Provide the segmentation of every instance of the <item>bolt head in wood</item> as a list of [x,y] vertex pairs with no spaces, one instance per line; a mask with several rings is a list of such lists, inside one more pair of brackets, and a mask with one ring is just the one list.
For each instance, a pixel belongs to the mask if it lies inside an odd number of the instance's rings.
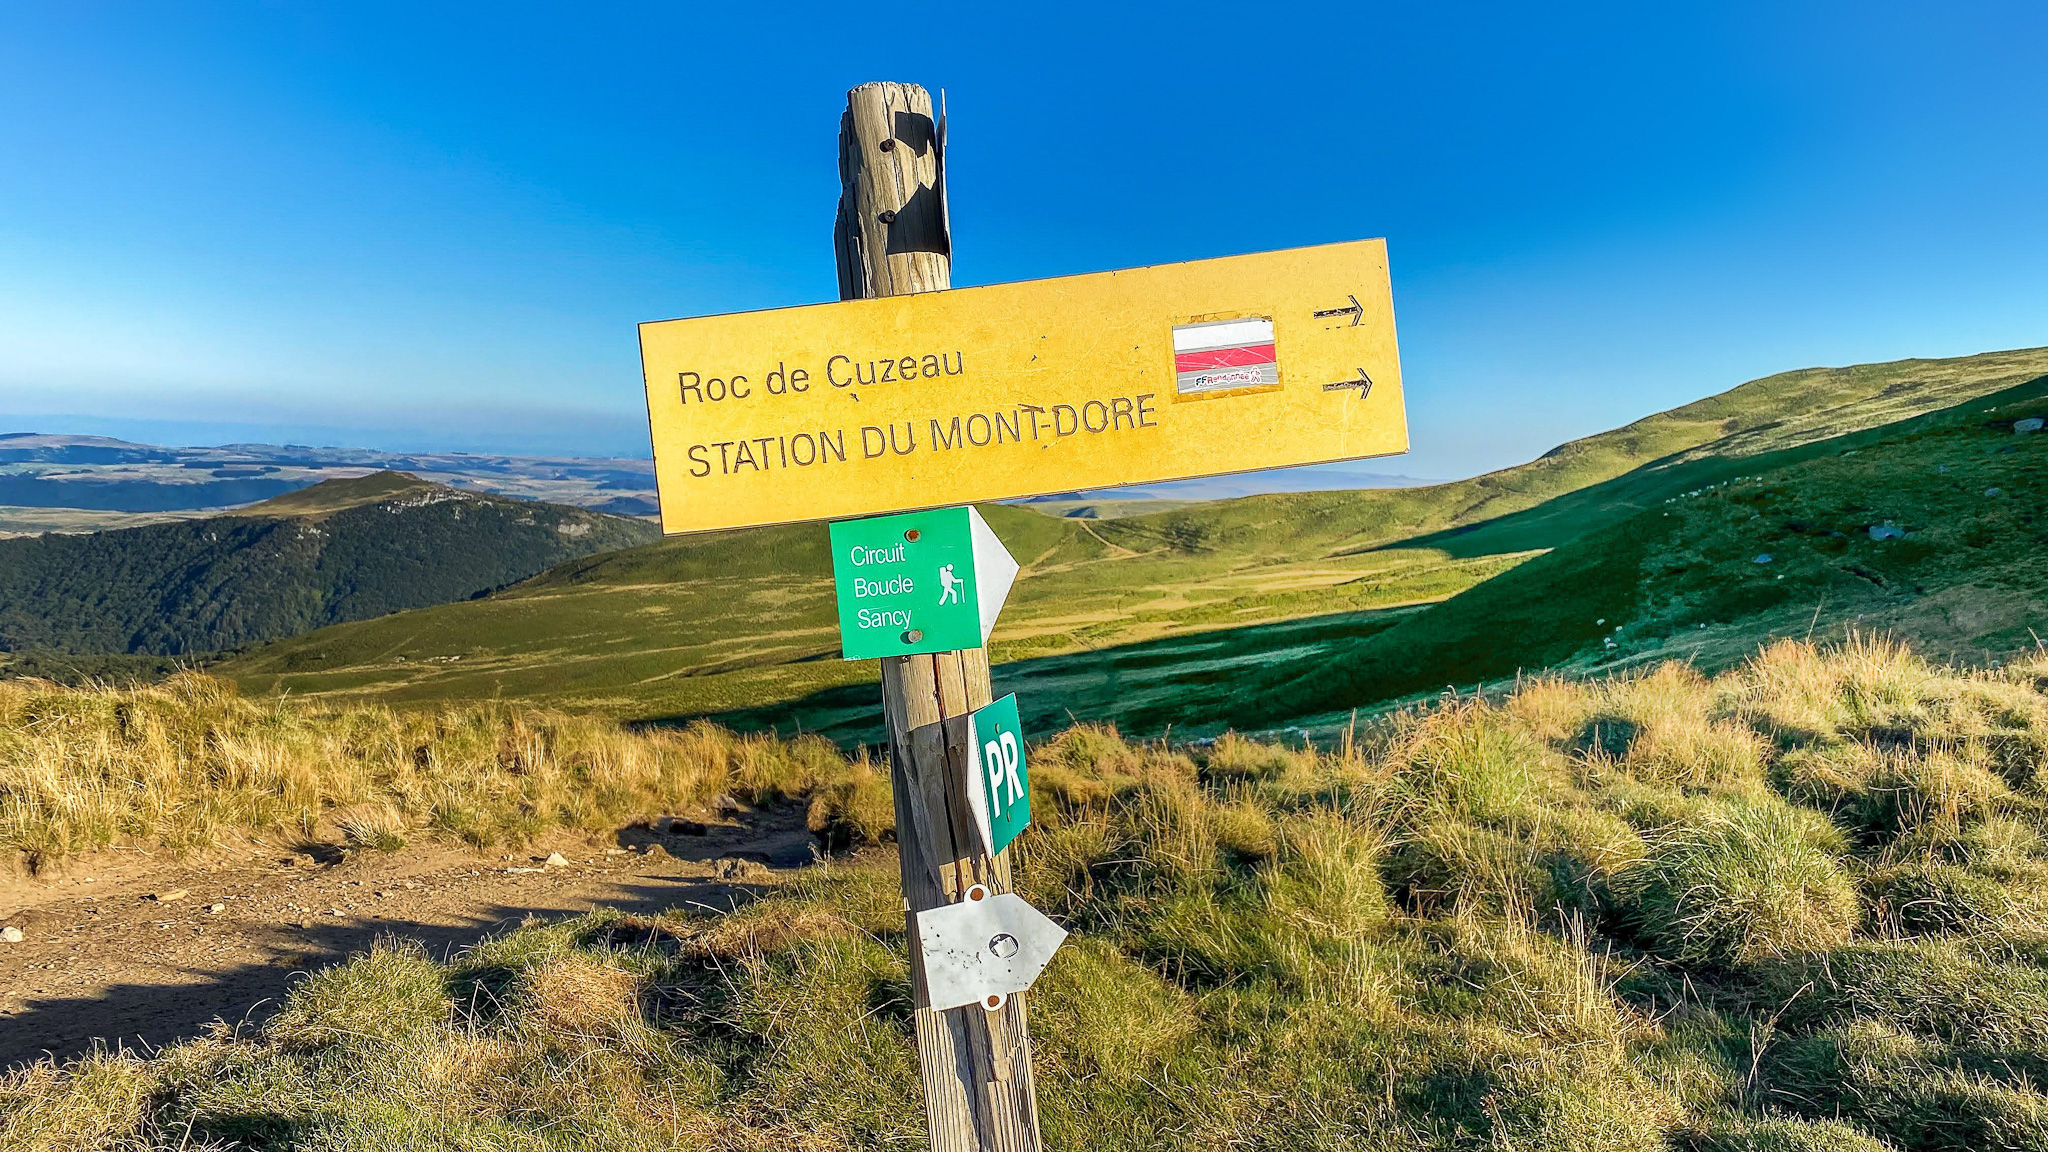
[[877,214],[877,218],[881,223],[890,224],[894,222],[897,214],[894,210],[883,210]]
[[893,151],[896,141],[892,138],[885,138],[879,142],[878,146],[881,151],[886,152]]

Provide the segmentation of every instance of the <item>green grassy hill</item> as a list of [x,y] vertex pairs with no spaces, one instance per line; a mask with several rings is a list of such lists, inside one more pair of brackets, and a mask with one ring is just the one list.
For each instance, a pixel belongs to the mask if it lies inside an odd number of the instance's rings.
[[[2017,432],[2016,423],[2048,415],[2048,379],[2041,379],[1948,409],[1874,430],[1728,461],[1738,474],[1715,478],[1577,540],[1370,637],[1324,648],[1310,660],[1282,665],[1242,687],[1226,717],[1245,724],[1326,712],[1556,667],[1613,668],[1682,656],[1710,668],[1732,664],[1772,637],[1886,630],[1946,659],[1982,664],[2039,644],[2048,626],[2048,434]],[[1498,539],[1538,530],[1508,517],[1485,528]],[[1528,518],[1547,518],[1551,509],[1540,505]]]
[[83,535],[56,535],[0,540],[0,650],[172,656],[212,652],[287,636],[331,624],[462,599],[589,553],[643,542],[656,533],[652,526],[573,508],[461,492],[392,471],[354,479],[330,481],[228,515]]
[[[1257,496],[1108,521],[1059,520],[1019,506],[983,509],[1025,568],[994,639],[998,691],[1021,690],[1036,725],[1077,717],[1196,725],[1228,713],[1244,672],[1317,660],[1409,622],[1420,608],[1486,583],[1536,555],[1627,520],[1675,495],[1759,468],[1758,461],[1953,408],[2048,376],[2048,348],[1785,373],[1561,447],[1530,463],[1466,481],[1421,488]],[[646,720],[715,715],[746,726],[799,725],[841,737],[874,734],[873,664],[839,662],[822,525],[802,525],[685,538],[577,562],[492,597],[323,630],[244,655],[221,668],[250,688],[407,702],[495,695]]]
[[227,514],[248,517],[323,517],[353,508],[411,497],[422,499],[451,489],[421,479],[408,473],[385,470],[353,479],[324,482],[275,497]]
[[1462,555],[1499,554],[1550,548],[1691,488],[1742,471],[1751,458],[1880,427],[1967,402],[2048,375],[2048,347],[1941,360],[1920,359],[1840,368],[1805,369],[1766,377],[1675,409],[1560,446],[1535,461],[1467,480],[1421,488],[1259,496],[1106,523],[1098,529],[1105,538],[1136,550],[1155,543],[1178,551],[1285,555],[1317,548],[1332,554],[1396,542]]

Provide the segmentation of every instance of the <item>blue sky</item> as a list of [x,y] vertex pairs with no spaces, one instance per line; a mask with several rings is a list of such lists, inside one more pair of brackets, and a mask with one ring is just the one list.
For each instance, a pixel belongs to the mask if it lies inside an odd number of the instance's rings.
[[836,125],[847,87],[881,77],[947,89],[957,285],[987,283],[1374,236],[1389,238],[1415,451],[1376,469],[1443,478],[1518,462],[1553,445],[1777,370],[2048,343],[2048,10],[2039,4],[1028,4],[892,9],[861,22],[843,5],[19,4],[0,11],[0,425],[196,442],[284,438],[407,449],[645,452],[636,322],[831,299]]

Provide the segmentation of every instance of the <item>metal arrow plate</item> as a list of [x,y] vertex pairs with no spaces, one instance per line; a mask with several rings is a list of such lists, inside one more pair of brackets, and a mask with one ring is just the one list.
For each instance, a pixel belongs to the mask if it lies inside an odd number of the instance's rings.
[[919,912],[916,918],[929,1007],[943,1010],[978,1004],[991,1011],[1001,1007],[1009,995],[1028,989],[1066,938],[1067,932],[1015,894],[990,894],[982,885],[974,885],[960,902]]

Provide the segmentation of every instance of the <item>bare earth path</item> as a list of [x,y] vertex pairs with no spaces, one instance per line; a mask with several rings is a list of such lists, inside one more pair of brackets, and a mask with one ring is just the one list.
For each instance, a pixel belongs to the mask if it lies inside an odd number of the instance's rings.
[[[70,862],[59,877],[0,880],[0,924],[21,929],[23,941],[0,944],[0,1069],[51,1054],[65,1058],[88,1050],[96,1043],[159,1046],[201,1034],[216,1018],[234,1024],[264,1020],[300,975],[366,949],[381,935],[421,939],[437,957],[531,916],[560,917],[604,906],[645,913],[693,905],[724,909],[814,860],[801,806],[787,805],[742,814],[668,834],[632,827],[608,838],[557,837],[508,855],[435,845],[410,846],[393,853],[266,848],[259,844],[201,861],[167,864],[139,852],[118,850]],[[571,861],[567,866],[544,866],[551,851]]]

